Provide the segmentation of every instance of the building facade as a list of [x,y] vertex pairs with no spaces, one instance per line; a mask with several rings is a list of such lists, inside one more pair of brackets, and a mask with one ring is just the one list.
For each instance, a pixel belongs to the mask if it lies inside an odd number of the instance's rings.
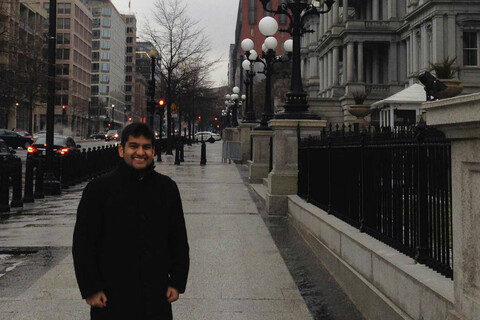
[[138,113],[134,113],[135,100],[136,96],[135,92],[136,80],[136,28],[136,19],[135,15],[121,15],[124,21],[126,26],[125,35],[126,33],[126,42],[125,65],[125,116],[127,120],[130,118],[138,120]]
[[87,5],[92,14],[92,65],[91,88],[91,116],[94,121],[96,131],[108,130],[110,128],[121,128],[125,122],[125,80],[126,76],[125,55],[127,49],[126,42],[126,26],[123,18],[114,6],[109,0],[87,0]]
[[0,2],[0,128],[14,128],[32,131],[38,129],[37,115],[41,106],[45,104],[45,94],[47,79],[43,74],[48,64],[42,52],[46,47],[46,42],[43,36],[44,32],[44,26],[47,20],[47,13],[37,1],[21,0],[5,0]]
[[[354,104],[352,96],[354,92],[369,92],[366,105],[383,99],[417,82],[418,75],[429,68],[429,62],[437,63],[448,57],[455,58],[460,69],[458,76],[465,88],[463,93],[471,93],[479,90],[480,86],[479,52],[480,10],[480,3],[476,1],[404,0],[341,0],[335,2],[331,11],[319,17],[311,17],[308,21],[308,27],[316,32],[303,36],[302,41],[302,72],[305,88],[309,95],[310,109],[319,114],[322,118],[334,123],[350,122],[355,119],[348,111],[350,105]],[[372,121],[379,115],[372,113]]]
[[[86,137],[89,131],[89,116],[91,69],[92,41],[92,15],[82,0],[63,0],[57,3],[56,65],[55,104],[55,130],[79,137]],[[40,123],[39,128],[43,130],[46,126],[46,107],[43,107],[39,115]],[[42,5],[49,13],[50,0],[42,0]],[[44,31],[48,33],[48,23]]]

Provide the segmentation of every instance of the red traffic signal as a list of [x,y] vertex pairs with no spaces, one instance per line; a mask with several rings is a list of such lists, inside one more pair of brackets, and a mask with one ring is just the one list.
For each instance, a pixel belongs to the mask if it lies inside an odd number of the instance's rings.
[[198,119],[201,120],[201,116],[198,116]]
[[67,109],[67,106],[66,105],[62,105],[62,109],[65,110]]
[[218,121],[218,117],[214,117],[214,120],[217,121]]
[[163,99],[159,99],[158,104],[160,107],[164,107],[165,103],[165,100]]

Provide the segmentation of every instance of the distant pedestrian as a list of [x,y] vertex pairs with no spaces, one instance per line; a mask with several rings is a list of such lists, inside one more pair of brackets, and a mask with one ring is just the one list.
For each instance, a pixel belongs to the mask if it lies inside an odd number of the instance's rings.
[[91,319],[132,320],[173,320],[171,305],[185,290],[189,268],[189,249],[181,200],[178,188],[175,182],[167,176],[155,172],[153,163],[154,151],[153,142],[154,134],[150,127],[141,123],[133,123],[124,128],[118,152],[122,159],[119,167],[113,171],[92,181],[85,187],[77,212],[77,218],[73,238],[73,253],[75,272],[82,297],[91,307]]

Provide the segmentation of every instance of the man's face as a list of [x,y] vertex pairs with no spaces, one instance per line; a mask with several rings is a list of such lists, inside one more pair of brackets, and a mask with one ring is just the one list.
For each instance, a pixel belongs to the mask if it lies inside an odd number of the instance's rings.
[[152,143],[152,141],[142,136],[137,137],[129,136],[124,148],[121,144],[119,147],[119,156],[124,159],[125,163],[130,166],[138,170],[144,169],[150,165],[153,161],[154,153],[154,149]]

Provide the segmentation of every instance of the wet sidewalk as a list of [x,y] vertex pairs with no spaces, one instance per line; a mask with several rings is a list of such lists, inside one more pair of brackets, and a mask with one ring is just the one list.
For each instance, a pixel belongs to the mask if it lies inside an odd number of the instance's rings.
[[[157,164],[156,170],[170,176],[178,183],[183,201],[191,251],[191,270],[186,292],[174,306],[174,318],[185,320],[217,319],[274,320],[294,320],[312,319],[305,303],[249,191],[236,165],[221,163],[221,143],[207,144],[207,166],[200,166],[200,144],[185,148],[185,162],[180,166],[173,166],[173,157],[163,157],[164,162]],[[16,320],[21,319],[88,319],[88,307],[80,297],[74,275],[70,248],[76,209],[83,185],[70,189],[59,198],[49,198],[25,206],[24,210],[3,220],[0,225],[0,246],[4,250],[14,248],[22,249],[31,248],[32,252],[37,251],[35,259],[24,256],[19,263],[0,275],[0,319]]]

